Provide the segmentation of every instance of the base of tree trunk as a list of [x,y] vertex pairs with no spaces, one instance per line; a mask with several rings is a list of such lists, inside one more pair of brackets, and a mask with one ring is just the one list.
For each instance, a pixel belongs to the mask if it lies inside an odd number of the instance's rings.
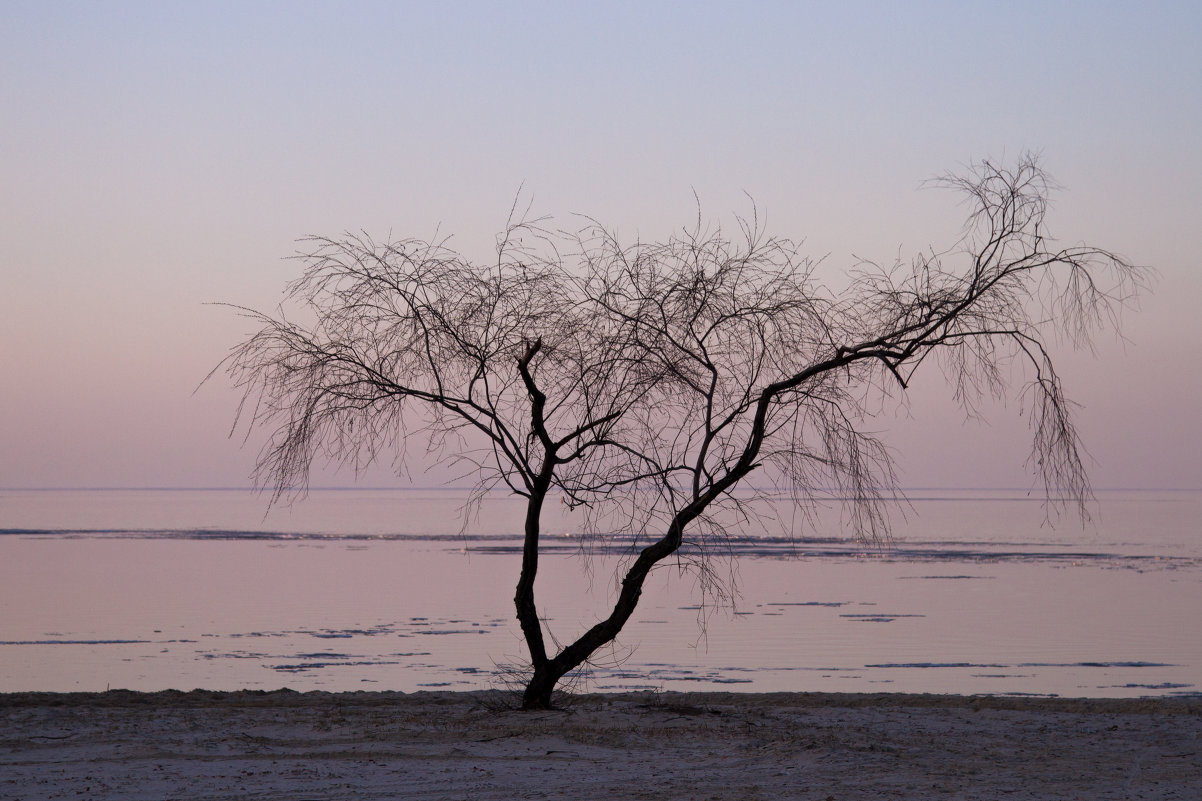
[[523,695],[522,710],[543,710],[553,708],[552,701],[552,694],[555,686],[558,681],[558,677],[551,679],[537,677],[528,683]]

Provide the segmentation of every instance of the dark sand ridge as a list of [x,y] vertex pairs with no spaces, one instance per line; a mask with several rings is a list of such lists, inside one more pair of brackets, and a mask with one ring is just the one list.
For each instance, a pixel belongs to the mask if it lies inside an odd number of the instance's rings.
[[873,694],[638,693],[570,696],[560,711],[524,713],[507,709],[514,697],[498,692],[355,693],[114,691],[94,694],[17,693],[0,696],[0,798],[193,799],[457,799],[566,798],[829,799],[1198,799],[1202,797],[1202,698],[1092,699]]

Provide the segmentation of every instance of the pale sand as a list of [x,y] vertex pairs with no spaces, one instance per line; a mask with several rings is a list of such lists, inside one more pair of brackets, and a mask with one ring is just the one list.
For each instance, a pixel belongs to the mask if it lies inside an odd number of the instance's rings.
[[1202,699],[1114,700],[982,698],[943,696],[694,693],[575,696],[563,711],[526,713],[500,708],[510,697],[487,693],[135,693],[117,691],[100,694],[0,694],[0,799],[518,799],[527,798],[782,799],[1202,799]]

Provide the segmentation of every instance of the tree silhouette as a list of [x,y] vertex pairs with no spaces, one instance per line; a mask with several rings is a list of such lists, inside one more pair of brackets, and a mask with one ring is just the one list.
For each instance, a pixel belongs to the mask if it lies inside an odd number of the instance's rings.
[[[381,244],[364,235],[308,239],[304,274],[288,288],[293,317],[242,310],[261,327],[222,362],[244,395],[238,417],[272,433],[257,462],[256,481],[278,497],[306,483],[310,464],[320,455],[360,468],[390,453],[401,465],[412,442],[474,475],[476,495],[502,487],[526,499],[522,562],[514,601],[530,660],[524,707],[547,707],[558,682],[617,636],[635,609],[648,573],[672,554],[687,555],[705,576],[710,549],[721,545],[749,508],[733,491],[753,473],[804,505],[826,496],[844,504],[855,533],[875,540],[887,534],[886,502],[898,494],[890,453],[865,425],[883,400],[902,398],[922,366],[935,362],[963,406],[971,412],[983,396],[1006,394],[1017,374],[1033,434],[1031,465],[1051,502],[1087,503],[1089,487],[1070,408],[1046,344],[1056,336],[1082,347],[1146,286],[1149,273],[1110,251],[1087,245],[1059,246],[1044,231],[1050,182],[1035,159],[1027,156],[1012,168],[985,162],[936,182],[962,193],[972,205],[963,237],[951,250],[888,266],[860,265],[838,293],[824,287],[792,241],[765,235],[755,217],[740,220],[736,238],[696,226],[661,243],[625,245],[593,220],[572,234],[512,212],[494,263],[475,265],[442,243],[411,239]],[[626,538],[632,549],[610,614],[554,653],[548,650],[535,596],[543,508],[552,492],[583,512],[588,530]]]

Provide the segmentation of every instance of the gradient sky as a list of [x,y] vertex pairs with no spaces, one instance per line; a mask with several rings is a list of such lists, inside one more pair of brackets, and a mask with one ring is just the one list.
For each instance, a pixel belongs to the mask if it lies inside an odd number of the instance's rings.
[[[1050,226],[1061,240],[1105,246],[1161,271],[1157,289],[1125,323],[1126,344],[1105,336],[1095,356],[1060,353],[1098,487],[1202,487],[1202,275],[1198,258],[1202,219],[1202,4],[1186,3],[590,3],[0,2],[0,487],[245,486],[255,451],[227,438],[236,400],[221,378],[192,392],[247,326],[211,300],[271,309],[298,265],[286,259],[300,236],[363,229],[378,236],[450,234],[463,252],[485,258],[520,186],[540,213],[593,215],[629,237],[658,238],[695,217],[694,191],[709,219],[728,221],[754,197],[773,233],[799,238],[832,269],[950,244],[963,220],[956,197],[920,187],[923,180],[981,158],[1007,159],[1033,148],[1065,190],[1055,197]],[[909,416],[881,417],[907,486],[1027,486],[1025,429],[1017,401],[989,411],[989,424],[963,423],[934,371],[915,392]]]

